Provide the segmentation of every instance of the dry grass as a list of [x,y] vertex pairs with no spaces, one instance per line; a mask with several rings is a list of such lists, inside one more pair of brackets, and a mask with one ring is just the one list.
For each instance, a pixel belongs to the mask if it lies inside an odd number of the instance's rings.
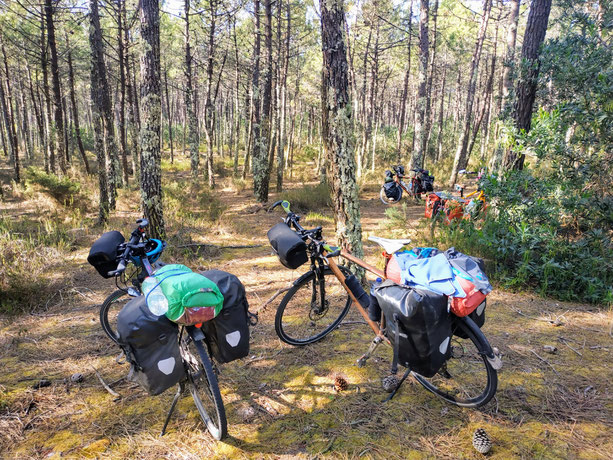
[[[220,382],[228,416],[230,438],[225,443],[215,443],[205,431],[189,396],[182,399],[164,438],[158,437],[173,391],[152,398],[122,379],[128,368],[115,362],[117,351],[100,330],[97,307],[113,289],[112,281],[100,279],[84,261],[89,245],[103,229],[87,228],[54,268],[58,287],[42,296],[46,307],[28,315],[0,319],[0,447],[3,458],[246,458],[483,458],[470,446],[474,429],[484,427],[495,443],[489,458],[609,458],[613,448],[613,399],[611,388],[613,340],[608,333],[613,314],[593,307],[542,299],[532,295],[495,291],[488,297],[488,318],[483,330],[492,344],[502,350],[504,363],[496,399],[481,411],[455,408],[430,395],[416,382],[407,383],[391,403],[381,404],[385,396],[379,382],[388,372],[391,349],[382,347],[363,369],[352,364],[367,349],[371,334],[354,311],[343,326],[320,343],[298,349],[281,344],[274,332],[274,315],[278,299],[260,313],[260,322],[252,331],[250,357],[221,367]],[[218,195],[226,207],[220,219],[192,219],[199,214],[168,220],[171,243],[205,243],[217,246],[261,244],[254,248],[194,252],[175,248],[167,253],[167,261],[182,262],[199,269],[217,268],[237,274],[246,286],[252,311],[304,270],[284,270],[268,248],[265,233],[281,216],[258,209],[246,191],[237,196],[229,183]],[[402,236],[409,230],[386,229],[382,207],[373,188],[361,201],[365,235]],[[127,231],[138,214],[137,204],[128,200],[135,192],[121,193],[120,209],[108,227]],[[1,203],[3,215],[35,217],[34,202]],[[328,236],[334,234],[329,209],[309,216],[309,224],[323,225]],[[92,367],[122,396],[117,400],[103,389]],[[332,388],[335,377],[340,375],[349,383],[347,391],[337,392]],[[379,248],[366,243],[367,261],[376,264]],[[404,213],[412,223],[424,209],[412,204]],[[70,384],[70,376],[77,371],[85,376],[83,383]],[[181,178],[185,170],[175,162],[172,173]],[[51,382],[49,387],[33,388],[43,377]],[[557,346],[557,354],[544,353],[543,345]]]

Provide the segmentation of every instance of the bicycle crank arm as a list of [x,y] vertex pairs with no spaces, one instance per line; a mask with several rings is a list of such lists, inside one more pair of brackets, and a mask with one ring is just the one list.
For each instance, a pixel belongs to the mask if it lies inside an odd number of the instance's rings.
[[359,358],[356,362],[356,365],[361,368],[362,367],[366,364],[366,362],[371,356],[379,345],[380,344],[381,344],[383,340],[381,336],[376,336],[372,341],[366,353]]

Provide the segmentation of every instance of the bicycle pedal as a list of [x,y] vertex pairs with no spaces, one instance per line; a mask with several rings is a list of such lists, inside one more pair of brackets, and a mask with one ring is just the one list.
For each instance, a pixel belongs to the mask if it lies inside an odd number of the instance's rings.
[[357,367],[362,368],[366,363],[368,359],[368,357],[363,356],[358,359],[357,359],[356,363]]

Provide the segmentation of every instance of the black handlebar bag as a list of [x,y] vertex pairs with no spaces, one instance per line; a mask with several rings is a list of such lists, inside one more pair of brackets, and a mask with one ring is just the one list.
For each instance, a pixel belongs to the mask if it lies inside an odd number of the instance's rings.
[[446,296],[423,289],[413,288],[387,281],[374,288],[375,296],[386,318],[386,335],[390,340],[394,348],[394,362],[392,368],[394,374],[397,370],[398,363],[425,377],[432,377],[438,372],[450,355],[451,325],[451,319],[447,308],[448,302]]
[[119,336],[119,343],[131,365],[128,380],[138,383],[152,395],[156,395],[175,385],[185,378],[185,372],[178,341],[178,326],[164,315],[158,316],[152,313],[147,306],[145,296],[140,296],[128,302],[118,314],[117,325]]
[[217,362],[226,363],[249,355],[249,315],[245,289],[243,285],[235,275],[219,270],[209,270],[200,273],[205,277],[214,282],[218,287],[224,298],[222,310],[214,319],[203,323],[202,328],[210,350]]
[[286,268],[295,269],[307,262],[308,258],[306,244],[299,235],[286,224],[282,222],[270,228],[267,234],[269,241],[280,261]]
[[118,263],[117,259],[118,255],[117,251],[120,244],[124,243],[125,239],[123,235],[118,231],[110,231],[105,233],[92,244],[87,260],[98,272],[103,278],[109,278],[108,273],[117,269]]

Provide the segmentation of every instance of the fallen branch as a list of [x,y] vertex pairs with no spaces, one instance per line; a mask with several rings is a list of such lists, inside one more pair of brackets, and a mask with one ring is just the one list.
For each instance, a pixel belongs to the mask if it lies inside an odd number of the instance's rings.
[[191,244],[180,245],[176,248],[191,248],[208,247],[218,249],[239,249],[256,248],[264,246],[260,244],[244,245],[239,245],[219,246],[210,244],[200,243],[195,243]]
[[105,382],[100,374],[95,367],[91,366],[100,382],[107,392],[108,392],[113,396],[117,398],[118,398],[122,397],[116,392]]
[[280,295],[290,290],[292,286],[290,286],[278,290],[277,292],[262,305],[257,309],[256,314],[263,310]]
[[571,346],[570,346],[566,338],[560,336],[559,338],[558,336],[558,340],[565,344],[565,345],[575,353],[580,356],[583,357],[583,355],[577,350]]
[[534,351],[535,350],[530,350],[533,354],[543,362],[550,366],[554,373],[559,376],[560,375],[550,362],[543,358]]

